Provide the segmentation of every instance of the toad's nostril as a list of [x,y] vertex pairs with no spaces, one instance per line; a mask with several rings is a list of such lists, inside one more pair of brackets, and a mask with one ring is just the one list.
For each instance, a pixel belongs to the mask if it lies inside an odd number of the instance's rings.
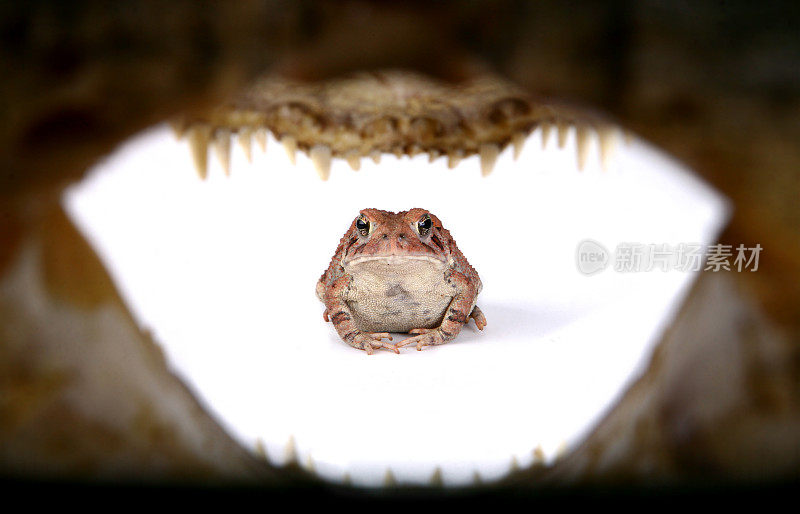
[[383,239],[387,239],[388,237],[388,235],[387,234],[383,234],[382,237]]

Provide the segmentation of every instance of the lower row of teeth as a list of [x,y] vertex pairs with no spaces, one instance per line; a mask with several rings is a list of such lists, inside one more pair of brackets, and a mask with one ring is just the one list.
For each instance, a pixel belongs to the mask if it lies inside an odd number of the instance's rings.
[[[335,474],[325,473],[324,478],[338,482],[344,485],[378,485],[382,487],[390,487],[406,485],[424,485],[436,487],[455,485],[481,485],[487,482],[477,469],[472,470],[471,480],[467,482],[445,480],[444,474],[441,466],[437,466],[425,477],[421,476],[411,481],[398,480],[395,473],[388,465],[379,480],[374,479],[378,477],[353,476],[350,472],[345,470]],[[272,457],[267,451],[265,445],[261,439],[256,440],[254,452],[272,466],[298,466],[308,473],[317,476],[322,476],[317,469],[317,463],[310,452],[306,453],[304,458],[300,457],[294,436],[290,436],[283,449],[282,459]],[[544,466],[547,461],[546,455],[540,445],[531,451],[531,461],[524,467],[529,469]],[[511,455],[503,476],[523,469],[517,456]],[[556,453],[556,458],[560,457],[566,450],[565,442]],[[493,477],[494,481],[499,477]]]

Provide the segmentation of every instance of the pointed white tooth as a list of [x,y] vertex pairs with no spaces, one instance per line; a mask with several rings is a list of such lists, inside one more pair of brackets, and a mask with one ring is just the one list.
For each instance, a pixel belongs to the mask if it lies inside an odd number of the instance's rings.
[[552,126],[549,122],[545,122],[541,124],[542,150],[546,148],[549,138],[551,132]]
[[448,169],[454,169],[458,165],[463,158],[464,154],[463,150],[459,149],[448,153]]
[[616,149],[618,141],[617,136],[617,131],[612,128],[605,128],[598,131],[599,145],[599,149],[601,165],[603,170],[607,171]]
[[351,476],[349,472],[345,472],[342,479],[342,483],[345,485],[352,485],[352,480]]
[[569,125],[563,121],[557,121],[556,126],[557,124],[557,131],[558,147],[563,149],[566,143],[567,138],[569,129]]
[[211,133],[210,127],[206,125],[197,125],[189,129],[188,136],[191,152],[196,170],[201,179],[205,179],[207,175],[208,146]]
[[245,127],[240,129],[238,134],[239,142],[244,152],[248,162],[252,162],[252,139],[253,131],[250,127]]
[[540,445],[536,445],[538,446],[533,450],[533,463],[536,464],[540,464],[544,463],[545,459],[545,455],[543,450]]
[[309,453],[306,458],[305,463],[305,469],[313,474],[316,470],[315,463],[310,453]]
[[255,445],[255,453],[260,456],[266,460],[269,460],[267,455],[265,446],[263,441],[261,438],[257,438]]
[[297,141],[294,137],[290,136],[284,136],[281,141],[281,142],[285,149],[291,164],[296,164]]
[[267,144],[267,130],[264,128],[260,128],[255,131],[254,136],[256,141],[260,148],[262,152],[266,152]]
[[493,171],[500,149],[497,144],[490,143],[486,144],[482,144],[479,151],[480,157],[481,172],[483,177],[489,176]]
[[590,142],[590,129],[588,126],[581,124],[576,129],[577,166],[580,171],[584,170],[587,159]]
[[518,471],[520,468],[519,463],[517,458],[514,454],[511,459],[510,467],[509,471],[511,472]]
[[394,155],[399,159],[400,159],[403,157],[404,153],[403,148],[401,147],[395,147],[393,150]]
[[182,119],[173,119],[168,122],[172,130],[174,135],[177,140],[181,140],[185,134],[186,130],[186,122]]
[[297,453],[295,440],[293,435],[290,435],[285,447],[284,452],[284,465],[288,465],[293,464],[297,462]]
[[395,477],[391,470],[391,468],[387,468],[386,472],[384,476],[384,480],[383,483],[384,487],[393,487],[397,485],[397,482]]
[[556,458],[560,458],[564,456],[567,452],[568,448],[567,442],[566,441],[562,441],[556,451]]
[[216,154],[226,176],[230,176],[230,161],[231,139],[231,134],[229,130],[225,129],[218,129],[215,134],[213,143]]
[[430,481],[430,485],[437,487],[442,487],[444,484],[442,472],[441,467],[436,466],[434,472],[431,477]]
[[322,145],[316,145],[311,148],[309,155],[320,178],[324,181],[328,180],[330,175],[331,163],[331,150],[328,146]]
[[473,473],[473,484],[476,485],[481,485],[483,481],[480,474],[476,469]]
[[370,154],[371,159],[373,160],[375,164],[380,164],[381,158],[381,152],[378,150],[372,150]]
[[351,150],[345,154],[345,158],[350,166],[354,171],[359,171],[361,166],[361,156],[357,150]]
[[513,156],[514,160],[518,159],[522,152],[527,135],[524,133],[520,132],[516,133],[512,136]]
[[430,164],[431,163],[433,162],[441,155],[439,151],[435,149],[433,149],[428,152],[429,158],[428,160]]

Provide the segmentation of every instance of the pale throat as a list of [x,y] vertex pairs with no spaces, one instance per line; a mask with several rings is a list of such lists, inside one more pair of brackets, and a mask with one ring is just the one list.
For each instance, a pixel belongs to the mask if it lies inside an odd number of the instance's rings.
[[449,304],[456,293],[453,286],[446,281],[445,274],[449,263],[434,256],[409,256],[386,255],[361,257],[352,260],[345,265],[345,271],[353,278],[345,299],[354,315],[354,319],[361,330],[375,332],[383,331],[404,332],[417,328],[432,328],[439,325]]

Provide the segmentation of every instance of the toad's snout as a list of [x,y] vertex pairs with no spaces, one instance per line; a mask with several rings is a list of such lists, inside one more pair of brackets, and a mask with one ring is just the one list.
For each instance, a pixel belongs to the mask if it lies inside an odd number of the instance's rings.
[[416,235],[412,233],[410,229],[401,230],[384,231],[376,235],[376,241],[378,242],[379,252],[387,254],[398,254],[413,247]]

